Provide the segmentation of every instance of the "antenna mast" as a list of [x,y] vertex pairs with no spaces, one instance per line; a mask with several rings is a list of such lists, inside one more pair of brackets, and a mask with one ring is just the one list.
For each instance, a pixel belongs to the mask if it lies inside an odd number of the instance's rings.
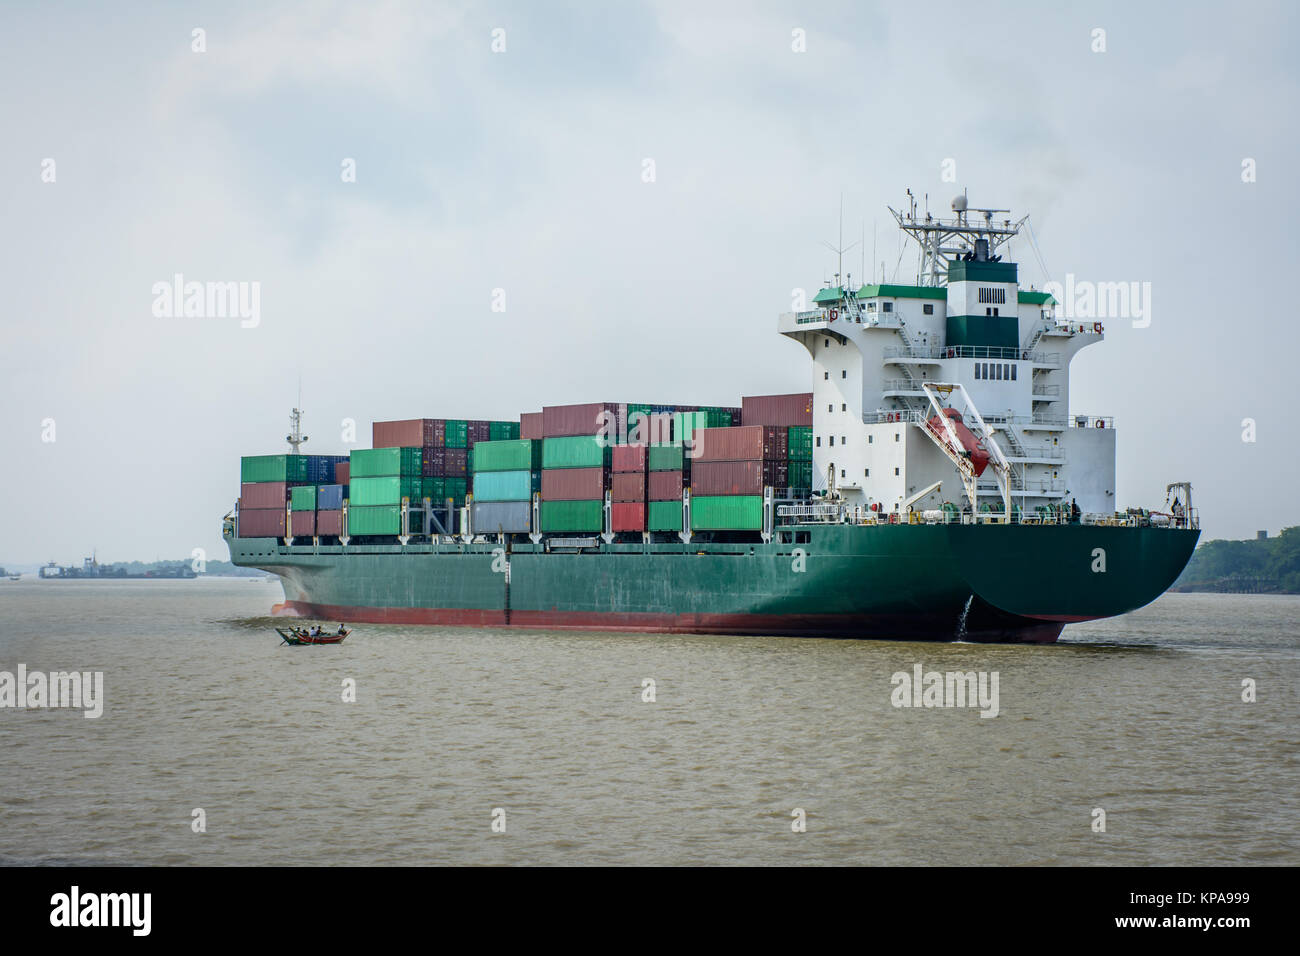
[[[962,256],[981,254],[995,261],[994,251],[1015,236],[1028,218],[1028,215],[1013,223],[1008,217],[996,223],[993,218],[995,213],[1009,213],[1009,210],[969,208],[965,192],[951,202],[955,218],[948,220],[935,218],[927,211],[922,218],[918,217],[915,198],[908,189],[909,206],[906,213],[887,207],[902,230],[919,244],[921,252],[917,281],[922,286],[941,286],[946,284],[948,265]],[[983,213],[983,223],[967,218],[970,212]]]
[[300,445],[308,440],[308,436],[301,434],[301,421],[304,413],[301,407],[301,381],[300,381],[297,407],[292,408],[290,417],[291,429],[290,434],[286,436],[286,440],[292,448],[293,454],[298,454]]
[[837,254],[837,271],[835,275],[835,283],[838,287],[843,284],[843,255],[859,243],[855,242],[847,246],[843,246],[843,201],[841,193],[839,215],[839,246],[832,245],[828,242],[822,242],[826,247]]

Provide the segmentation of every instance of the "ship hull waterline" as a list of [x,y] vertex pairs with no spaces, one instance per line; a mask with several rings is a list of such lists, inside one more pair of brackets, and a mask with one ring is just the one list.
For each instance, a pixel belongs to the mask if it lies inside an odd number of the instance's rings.
[[508,556],[497,544],[285,545],[277,539],[227,537],[233,562],[279,575],[287,598],[272,613],[363,623],[542,630],[771,635],[946,641],[1051,643],[1067,623],[1120,615],[1155,600],[1176,579],[1189,558],[1200,532],[1174,529],[1095,526],[809,525],[793,529],[799,543],[777,539],[768,544],[614,544],[579,553],[547,553],[543,546],[515,545]]

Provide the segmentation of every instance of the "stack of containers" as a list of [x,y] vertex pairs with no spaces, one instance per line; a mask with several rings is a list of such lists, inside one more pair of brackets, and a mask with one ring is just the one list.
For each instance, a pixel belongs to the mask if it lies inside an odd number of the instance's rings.
[[335,483],[319,485],[316,489],[315,502],[317,510],[315,516],[315,534],[322,536],[341,536],[343,531],[342,522],[342,503],[347,494],[347,468],[345,463],[341,463],[335,467]]
[[401,533],[401,499],[406,496],[415,505],[425,496],[423,469],[423,449],[420,445],[356,450],[351,455],[349,474],[349,497],[348,530],[350,535],[397,535]]
[[743,397],[742,402],[742,414],[745,424],[786,427],[788,435],[789,454],[788,463],[788,487],[795,490],[810,491],[812,487],[813,414],[812,409],[812,393],[795,393],[791,394]]
[[683,527],[682,495],[690,461],[681,445],[660,443],[649,446],[647,452],[648,479],[647,486],[647,530],[681,532]]
[[617,420],[617,405],[613,403],[591,403],[579,405],[543,407],[543,438],[541,492],[541,532],[598,532],[603,530],[603,501],[607,483],[612,446],[596,436],[609,422]]
[[611,454],[612,468],[611,487],[611,528],[613,532],[646,530],[646,522],[648,446],[644,444],[625,444],[614,447]]
[[788,488],[788,427],[751,425],[738,427],[698,429],[695,434],[697,444],[691,478],[691,510],[692,530],[760,530],[762,526],[763,487]]
[[311,537],[316,535],[317,484],[298,485],[290,489],[290,535],[297,537]]
[[292,487],[308,483],[308,455],[265,455],[241,457],[241,486],[239,504],[239,537],[286,537],[289,532],[286,526],[286,509]]
[[812,485],[812,454],[813,442],[811,426],[794,425],[788,427],[788,487],[794,492],[810,493]]
[[472,526],[476,533],[528,533],[531,529],[531,495],[540,488],[542,441],[526,439],[507,439],[477,443],[474,450],[474,499],[472,509]]

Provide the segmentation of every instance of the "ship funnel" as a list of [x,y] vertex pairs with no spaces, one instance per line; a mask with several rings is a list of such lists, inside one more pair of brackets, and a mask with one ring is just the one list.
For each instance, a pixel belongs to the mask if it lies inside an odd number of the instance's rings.
[[989,242],[987,238],[977,238],[974,243],[974,260],[982,262],[989,260]]

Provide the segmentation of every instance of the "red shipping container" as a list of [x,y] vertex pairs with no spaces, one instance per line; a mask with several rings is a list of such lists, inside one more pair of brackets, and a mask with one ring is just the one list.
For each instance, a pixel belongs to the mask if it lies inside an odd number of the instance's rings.
[[255,483],[241,483],[240,502],[240,508],[257,509],[283,508],[288,499],[290,484],[281,482],[259,482]]
[[468,441],[471,445],[476,442],[490,440],[490,422],[483,420],[472,420],[468,422]]
[[646,506],[644,502],[614,502],[611,507],[611,528],[612,532],[629,531],[644,531],[646,526]]
[[706,461],[773,460],[786,460],[788,453],[788,431],[786,426],[747,426],[724,428],[707,428],[697,430],[694,437],[695,446],[688,452],[694,463]]
[[520,414],[520,438],[536,440],[543,438],[543,413],[539,412]]
[[542,471],[541,492],[542,499],[551,501],[603,499],[605,488],[605,472],[602,467],[587,468],[547,469]]
[[308,537],[315,535],[316,519],[316,511],[296,511],[291,513],[290,527],[292,535]]
[[440,445],[444,442],[436,436],[435,424],[441,423],[441,420],[429,419],[413,419],[400,421],[376,422],[372,424],[372,448],[427,446]]
[[316,511],[316,534],[324,536],[340,536],[342,532],[342,518],[343,514],[341,510]]
[[648,455],[646,445],[619,445],[614,447],[612,451],[612,469],[614,473],[646,472]]
[[335,465],[335,484],[348,485],[350,482],[350,462],[340,462]]
[[646,472],[625,472],[613,474],[611,478],[611,499],[616,502],[638,502],[646,500]]
[[782,489],[788,486],[788,465],[786,461],[719,461],[697,462],[693,470],[690,483],[693,495],[753,495],[762,494],[764,485]]
[[742,397],[741,419],[745,425],[761,425],[786,427],[795,426],[809,426],[813,425],[812,408],[812,393],[798,393],[796,394]]
[[681,500],[683,489],[683,478],[681,472],[671,471],[649,472],[648,493],[649,500],[654,501]]
[[245,510],[241,508],[238,515],[239,538],[256,537],[284,537],[286,532],[286,510],[282,508]]
[[556,437],[594,435],[606,426],[612,430],[617,427],[617,403],[589,403],[587,404],[543,407],[543,437]]

